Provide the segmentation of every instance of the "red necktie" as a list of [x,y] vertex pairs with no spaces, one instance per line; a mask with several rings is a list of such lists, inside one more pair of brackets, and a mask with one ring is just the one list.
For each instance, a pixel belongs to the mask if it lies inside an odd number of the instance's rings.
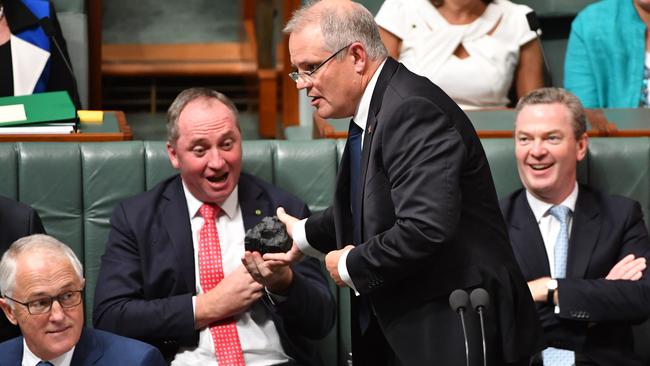
[[[218,233],[216,227],[215,219],[220,209],[217,205],[203,204],[199,211],[204,219],[204,223],[200,231],[199,238],[199,269],[200,283],[204,292],[207,292],[214,288],[224,277],[221,252]],[[245,365],[243,354],[236,326],[236,321],[232,318],[227,318],[215,323],[210,326],[210,330],[213,340],[217,361],[220,366],[231,366]]]

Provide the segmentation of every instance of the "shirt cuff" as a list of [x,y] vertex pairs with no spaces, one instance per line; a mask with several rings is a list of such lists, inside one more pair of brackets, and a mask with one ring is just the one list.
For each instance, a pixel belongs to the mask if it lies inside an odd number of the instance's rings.
[[288,296],[276,294],[272,292],[265,287],[264,286],[264,290],[269,300],[273,306],[276,306],[284,302],[288,299]]
[[346,283],[354,292],[356,296],[360,295],[353,283],[351,278],[347,269],[346,262],[347,256],[351,249],[344,252],[340,257],[337,265],[338,271],[342,281]]
[[320,260],[324,260],[325,254],[310,246],[308,242],[306,237],[305,224],[308,219],[304,219],[297,222],[293,225],[293,230],[292,234],[293,238],[301,252],[306,255],[316,258]]

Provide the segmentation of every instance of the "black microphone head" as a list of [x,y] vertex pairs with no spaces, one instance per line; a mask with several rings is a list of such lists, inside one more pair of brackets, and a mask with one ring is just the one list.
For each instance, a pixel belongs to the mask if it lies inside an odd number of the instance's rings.
[[449,297],[449,302],[450,306],[455,312],[459,312],[461,310],[465,310],[469,304],[469,299],[468,295],[466,291],[461,289],[457,289],[452,292]]
[[480,308],[487,309],[489,306],[489,294],[485,289],[481,288],[475,288],[471,293],[469,297],[473,308],[477,310]]
[[40,19],[37,21],[47,36],[52,37],[55,35],[55,31],[52,22],[49,17],[45,17]]
[[525,15],[528,22],[529,26],[530,29],[538,34],[538,30],[541,28],[537,17],[535,11],[531,11]]

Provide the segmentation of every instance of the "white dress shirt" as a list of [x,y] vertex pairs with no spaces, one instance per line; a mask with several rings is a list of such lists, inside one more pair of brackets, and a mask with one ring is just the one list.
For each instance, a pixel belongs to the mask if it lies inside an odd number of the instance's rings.
[[[286,355],[281,344],[280,336],[270,315],[260,300],[252,305],[250,309],[236,317],[236,325],[246,364],[250,366],[265,366],[288,362],[290,358]],[[237,186],[221,206],[222,213],[218,217],[216,221],[220,244],[224,274],[226,276],[240,266],[245,250],[244,241],[245,231],[241,209],[238,200],[238,188]],[[213,365],[217,364],[212,336],[208,326],[200,331],[198,348],[181,348],[176,355],[171,365]],[[183,182],[183,187],[186,199],[191,226],[194,251],[196,290],[198,294],[203,293],[200,283],[198,259],[199,243],[199,234],[204,221],[199,212],[200,207],[204,203],[193,197]],[[197,297],[193,297],[193,306]]]
[[44,361],[48,361],[55,366],[70,366],[75,347],[68,351],[62,355],[54,359],[50,360],[43,360],[36,356],[32,352],[27,345],[23,338],[23,356],[21,366],[36,366],[39,362]]
[[[385,64],[385,59],[380,65],[371,78],[364,91],[361,99],[354,116],[354,122],[365,132],[367,123],[369,108],[374,90],[379,76]],[[293,230],[293,238],[302,253],[316,258],[323,259],[325,255],[309,245],[306,236],[305,227],[305,223],[307,219],[303,219],[295,224]],[[347,250],[339,257],[338,267],[338,271],[341,278],[349,287],[353,289],[356,295],[359,295],[347,269],[346,261],[349,250]],[[362,133],[362,138],[361,142],[362,146],[365,138],[365,133]]]

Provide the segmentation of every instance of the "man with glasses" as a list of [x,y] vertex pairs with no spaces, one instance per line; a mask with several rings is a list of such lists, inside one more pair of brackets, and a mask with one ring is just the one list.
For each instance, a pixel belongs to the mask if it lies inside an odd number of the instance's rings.
[[[288,254],[267,254],[264,258],[290,262],[298,260],[303,254],[323,258],[333,280],[340,286],[347,286],[354,290],[352,309],[353,360],[355,365],[465,365],[466,353],[460,319],[447,303],[451,292],[457,289],[471,290],[479,286],[489,291],[491,304],[486,313],[486,340],[488,365],[527,364],[531,354],[540,348],[540,328],[530,294],[511,250],[487,160],[478,138],[465,114],[443,91],[428,80],[412,73],[399,63],[388,57],[372,15],[360,5],[346,0],[324,0],[310,3],[296,12],[284,30],[290,34],[289,52],[296,71],[290,74],[298,89],[305,89],[319,115],[324,118],[353,117],[338,176],[333,206],[301,222],[277,210],[296,243]],[[472,309],[466,312],[471,364],[483,364],[481,334],[478,317]]]
[[82,275],[82,266],[72,250],[51,236],[37,234],[20,239],[13,243],[0,260],[0,290],[3,295],[0,299],[0,306],[11,323],[19,326],[23,335],[0,344],[0,366],[35,365],[64,366],[75,365],[144,365],[161,366],[166,364],[160,352],[153,347],[141,342],[102,331],[84,328],[84,312],[82,302],[82,294],[85,281]]

